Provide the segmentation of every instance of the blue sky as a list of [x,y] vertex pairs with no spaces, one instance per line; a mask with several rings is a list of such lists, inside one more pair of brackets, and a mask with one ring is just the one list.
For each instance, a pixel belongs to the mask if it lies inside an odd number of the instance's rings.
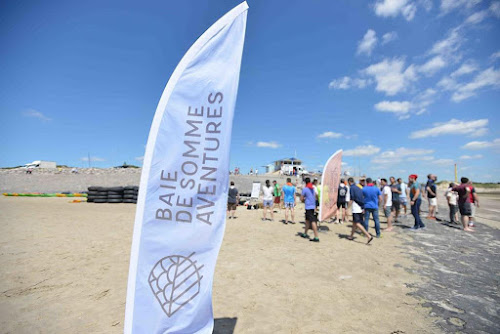
[[[245,172],[280,158],[298,155],[310,170],[318,170],[334,151],[343,148],[345,169],[376,177],[380,176],[437,173],[441,180],[453,178],[453,164],[458,163],[461,175],[466,175],[477,181],[500,181],[500,39],[500,1],[477,0],[266,1],[249,0],[247,30],[234,123],[231,151],[231,168],[238,166]],[[0,130],[4,138],[1,145],[0,166],[14,166],[41,159],[83,167],[90,152],[92,166],[107,167],[127,163],[140,165],[154,112],[167,80],[190,45],[215,21],[240,2],[236,0],[208,1],[197,0],[136,2],[128,1],[35,1],[23,2],[6,0],[0,3]]]

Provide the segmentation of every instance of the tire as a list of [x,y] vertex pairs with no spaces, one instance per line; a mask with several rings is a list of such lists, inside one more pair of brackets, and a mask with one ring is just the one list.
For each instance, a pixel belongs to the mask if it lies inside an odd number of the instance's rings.
[[108,196],[113,195],[117,195],[122,196],[123,194],[123,192],[112,191],[108,191]]
[[106,199],[108,198],[106,194],[105,196],[100,195],[98,196],[91,196],[91,198],[96,199]]
[[97,203],[106,203],[108,202],[107,198],[105,199],[96,199],[92,202]]
[[121,199],[110,199],[109,198],[108,203],[121,203],[124,201]]
[[121,195],[108,195],[107,198],[111,200],[112,199],[123,199],[123,196]]
[[95,191],[89,191],[88,194],[88,196],[95,196],[99,194],[99,192]]
[[94,199],[92,198],[87,198],[87,202],[94,202]]
[[98,191],[97,194],[99,196],[107,196],[108,192],[106,191]]
[[95,186],[92,186],[88,187],[88,190],[91,191],[101,191],[104,189],[101,187]]
[[123,198],[126,199],[134,199],[135,196],[133,195],[124,195]]
[[138,187],[136,186],[125,186],[124,188],[125,192],[127,190],[134,190]]
[[123,203],[132,203],[136,204],[136,200],[130,199],[125,199],[124,198]]
[[122,187],[110,187],[106,189],[107,191],[114,192],[123,192],[124,188]]
[[134,194],[137,192],[134,190],[124,190],[124,194]]

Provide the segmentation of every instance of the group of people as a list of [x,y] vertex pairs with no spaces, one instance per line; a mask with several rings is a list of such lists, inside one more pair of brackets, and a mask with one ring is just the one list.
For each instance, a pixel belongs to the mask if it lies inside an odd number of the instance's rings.
[[[368,232],[370,216],[373,220],[377,239],[381,236],[379,213],[380,207],[387,220],[387,227],[384,231],[389,232],[393,230],[393,223],[397,222],[402,213],[406,216],[408,203],[414,220],[414,225],[410,230],[424,230],[426,227],[420,216],[423,197],[428,200],[429,208],[427,219],[435,219],[438,211],[437,198],[437,176],[429,173],[426,185],[419,185],[417,174],[410,174],[406,183],[400,178],[390,177],[389,181],[384,178],[375,181],[370,178],[361,177],[357,184],[351,176],[347,181],[341,178],[337,196],[337,215],[333,220],[341,224],[347,220],[347,209],[351,208],[353,221],[351,233],[348,239],[353,240],[355,232],[359,229],[367,238],[367,244],[373,240],[373,236]],[[280,187],[276,181],[266,180],[261,192],[263,203],[263,211],[262,220],[274,220],[274,210],[284,208],[285,224],[295,223],[295,212],[297,189],[291,182],[291,178],[287,178],[286,184]],[[473,232],[475,208],[479,206],[477,193],[469,180],[463,176],[459,185],[451,183],[445,194],[449,207],[451,223],[458,223],[458,212],[460,212],[464,231]],[[305,205],[305,223],[304,232],[298,235],[319,243],[317,223],[317,213],[321,196],[321,187],[316,179],[304,178],[305,184],[300,195],[300,199]],[[232,181],[228,199],[228,210],[229,218],[234,218],[234,211],[239,200],[238,193]],[[314,238],[310,239],[308,232],[311,228],[314,234]]]

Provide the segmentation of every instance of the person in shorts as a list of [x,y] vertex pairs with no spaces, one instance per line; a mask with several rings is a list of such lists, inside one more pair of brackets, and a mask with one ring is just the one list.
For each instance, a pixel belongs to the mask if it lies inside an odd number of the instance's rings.
[[228,219],[232,219],[236,218],[235,213],[237,206],[239,202],[239,195],[238,190],[235,186],[235,184],[232,180],[230,183],[230,187],[228,193],[228,202],[227,209]]
[[469,218],[469,227],[475,227],[475,219],[476,207],[479,207],[479,201],[476,190],[475,189],[472,184],[472,181],[469,180],[470,189],[471,189],[470,195],[471,207],[471,215]]
[[454,183],[450,183],[448,188],[445,194],[449,208],[449,213],[450,223],[457,224],[459,224],[458,219],[458,204],[457,206],[458,195],[454,190],[453,192],[453,187],[457,185]]
[[469,179],[465,177],[461,177],[461,184],[452,188],[452,190],[457,192],[459,197],[458,198],[458,205],[462,220],[463,230],[467,232],[474,232],[474,230],[468,226],[469,221],[472,214],[471,203],[471,198],[470,194],[471,192],[471,188],[469,184]]
[[338,190],[337,205],[337,215],[340,210],[341,210],[341,218],[338,219],[338,223],[341,224],[345,221],[346,217],[346,213],[347,203],[346,198],[348,193],[348,189],[346,185],[345,184],[345,180],[341,178]]
[[400,204],[400,208],[403,208],[405,217],[407,214],[407,193],[408,185],[401,179],[403,178],[398,178],[397,181],[401,188],[401,193],[399,197]]
[[[317,196],[316,195],[312,184],[310,178],[306,178],[305,181],[306,185],[302,191],[301,197],[301,201],[305,203],[305,222],[304,233],[298,233],[301,237],[309,239],[314,242],[319,242],[317,224],[316,222],[317,220],[315,213],[316,203]],[[308,235],[308,229],[312,229],[314,234],[314,238],[310,239]]]
[[288,213],[290,212],[291,219],[290,223],[295,224],[295,213],[294,215],[295,199],[296,190],[295,186],[291,183],[291,178],[287,178],[286,182],[288,182],[282,188],[282,196],[285,208],[285,219],[284,223],[287,224],[288,222]]
[[437,188],[435,183],[435,179],[434,175],[430,174],[429,173],[428,180],[428,181],[426,185],[426,192],[428,201],[429,209],[429,213],[427,217],[425,218],[435,220],[436,218],[437,198],[436,194],[437,192]]
[[271,221],[275,220],[274,219],[273,206],[273,188],[271,185],[269,180],[265,180],[265,184],[262,188],[263,202],[263,214],[262,221],[263,221],[267,220],[266,215],[266,214],[269,209],[271,217]]
[[356,229],[360,229],[367,238],[367,245],[373,240],[373,236],[370,235],[366,230],[363,225],[364,219],[363,215],[364,201],[362,189],[364,187],[360,184],[354,185],[354,179],[351,177],[347,180],[350,187],[349,193],[350,195],[349,207],[352,207],[353,222],[350,236],[346,239],[350,240],[354,240],[354,234]]
[[398,182],[397,184],[395,177],[390,177],[390,186],[392,193],[392,211],[394,214],[394,220],[396,223],[400,213],[400,204],[401,186]]
[[384,214],[387,219],[387,227],[384,231],[388,232],[392,231],[392,192],[391,188],[388,184],[387,179],[383,178],[381,179],[382,193],[382,199]]
[[274,199],[273,212],[276,207],[278,208],[279,211],[281,208],[281,190],[276,180],[273,180],[273,193]]

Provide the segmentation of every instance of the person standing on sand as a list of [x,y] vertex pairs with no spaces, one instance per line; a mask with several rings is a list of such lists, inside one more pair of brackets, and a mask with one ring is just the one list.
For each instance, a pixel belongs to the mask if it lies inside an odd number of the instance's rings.
[[366,178],[366,185],[362,191],[364,198],[364,207],[365,211],[364,222],[364,228],[368,233],[369,226],[370,212],[375,223],[376,234],[377,238],[380,238],[380,225],[378,212],[379,208],[379,201],[381,201],[381,193],[377,186],[373,182],[372,178]]
[[239,202],[239,195],[238,190],[235,186],[235,184],[232,180],[230,183],[230,187],[228,193],[228,204],[227,209],[228,219],[235,219],[235,213],[237,206]]
[[469,184],[469,179],[465,177],[461,177],[461,184],[452,188],[452,190],[457,192],[459,197],[458,200],[458,205],[462,220],[463,230],[469,232],[474,232],[474,230],[469,227],[469,221],[472,214],[471,203],[471,188]]
[[406,217],[407,213],[407,191],[408,187],[406,183],[405,184],[401,178],[398,178],[398,184],[400,185],[401,191],[399,198],[400,202],[400,207],[402,206],[404,209],[404,214]]
[[471,199],[470,197],[471,205],[471,215],[469,219],[469,227],[475,227],[475,218],[476,206],[477,208],[479,207],[479,203],[477,193],[474,187],[473,186],[472,181],[469,181],[469,184],[471,188],[471,194],[470,192]]
[[273,193],[274,199],[273,210],[274,212],[274,209],[277,205],[278,211],[281,209],[281,190],[276,180],[273,180]]
[[340,183],[338,188],[337,207],[337,215],[340,210],[341,212],[341,218],[338,219],[338,223],[341,224],[346,221],[346,214],[347,202],[346,198],[348,194],[348,189],[346,185],[345,184],[345,180],[341,178]]
[[271,221],[274,221],[273,204],[273,187],[271,187],[270,181],[266,179],[265,184],[262,188],[263,200],[263,214],[262,221],[263,221],[267,220],[266,215],[267,210],[271,211],[270,212],[271,217]]
[[394,213],[394,223],[395,221],[396,223],[400,213],[400,203],[401,187],[399,183],[397,183],[395,177],[390,177],[390,181],[391,185],[390,185],[392,193],[392,210]]
[[458,195],[454,190],[453,192],[453,187],[457,185],[454,183],[450,183],[448,188],[445,194],[445,196],[447,200],[449,208],[449,213],[450,223],[458,224],[458,212],[457,199]]
[[291,223],[295,225],[295,213],[294,215],[295,199],[296,189],[291,182],[291,178],[287,178],[287,183],[282,188],[282,195],[285,208],[285,219],[284,223],[287,224],[288,222],[288,213],[290,212],[291,219]]
[[310,180],[310,178],[306,178],[305,181],[306,185],[302,191],[301,197],[301,201],[305,203],[305,222],[304,233],[298,233],[301,237],[309,239],[308,232],[309,229],[312,229],[314,234],[314,239],[310,239],[310,241],[319,242],[315,211],[316,205],[316,201],[317,197],[314,191],[313,185]]
[[354,185],[354,180],[351,176],[348,181],[350,188],[349,192],[350,196],[349,207],[352,207],[353,222],[350,236],[346,239],[350,240],[354,240],[354,234],[356,229],[360,229],[364,235],[368,238],[367,245],[373,240],[373,236],[370,235],[365,229],[363,225],[363,211],[364,205],[363,188],[361,184]]
[[391,187],[387,184],[387,179],[383,178],[381,179],[382,193],[382,207],[384,211],[384,214],[387,219],[387,228],[384,230],[388,232],[392,231],[392,194]]
[[409,183],[410,195],[409,193],[412,216],[413,214],[415,221],[414,226],[410,230],[415,231],[421,229],[425,229],[425,226],[420,217],[421,193],[420,186],[418,182],[416,181],[418,177],[416,174],[411,174],[409,177]]
[[428,200],[429,208],[429,213],[427,217],[425,218],[430,219],[436,219],[435,215],[436,213],[437,202],[437,198],[436,194],[437,190],[434,179],[434,175],[429,174],[428,179],[428,181],[426,185],[426,192]]

